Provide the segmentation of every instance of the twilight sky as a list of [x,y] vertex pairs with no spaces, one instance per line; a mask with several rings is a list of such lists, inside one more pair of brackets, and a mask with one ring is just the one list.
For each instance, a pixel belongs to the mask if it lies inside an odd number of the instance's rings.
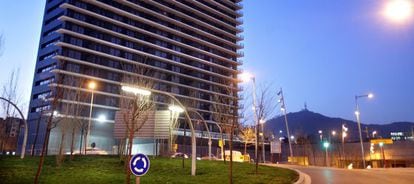
[[[255,74],[257,83],[271,83],[275,93],[279,87],[283,87],[288,111],[293,112],[301,109],[306,101],[310,110],[330,116],[354,119],[354,95],[372,92],[376,95],[372,100],[360,99],[362,123],[387,123],[393,121],[414,121],[414,20],[410,20],[402,24],[396,24],[387,20],[380,14],[385,0],[337,0],[333,1],[319,0],[306,1],[300,0],[244,0],[244,51],[245,55],[243,69]],[[44,6],[44,0],[26,0],[18,1],[6,0],[0,2],[0,32],[5,39],[0,60],[0,84],[5,84],[10,72],[15,68],[20,67],[20,84],[21,95],[28,104],[37,52]]]

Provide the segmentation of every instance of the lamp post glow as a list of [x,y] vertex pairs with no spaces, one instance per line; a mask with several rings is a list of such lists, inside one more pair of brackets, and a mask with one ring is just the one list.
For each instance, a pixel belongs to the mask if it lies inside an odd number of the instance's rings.
[[409,0],[390,0],[385,4],[383,12],[382,12],[385,17],[394,22],[398,23],[402,23],[410,18],[412,18],[411,17],[413,13],[413,5],[411,1]]
[[145,89],[133,87],[127,86],[122,86],[122,88],[121,89],[126,92],[134,93],[135,95],[139,94],[140,95],[147,96],[151,95],[151,91]]
[[365,97],[369,98],[373,98],[375,96],[371,93],[364,95],[356,95],[355,97],[355,101],[356,109],[355,113],[358,125],[359,135],[360,142],[361,148],[361,153],[363,164],[363,168],[365,168],[366,167],[365,156],[363,143],[362,136],[361,126],[360,117],[360,112],[358,103],[358,99],[361,98]]
[[90,81],[92,82],[89,82],[88,87],[91,91],[91,97],[90,106],[88,122],[88,126],[87,133],[85,141],[85,154],[86,156],[87,147],[89,143],[91,127],[91,122],[93,107],[94,95],[94,91],[96,88],[96,83],[94,81]]
[[377,133],[377,131],[373,131],[372,134],[372,138],[376,138],[375,137]]
[[57,116],[56,117],[59,115],[58,111],[54,110],[56,111],[53,111],[53,116]]
[[174,105],[170,105],[168,108],[170,111],[180,113],[184,112],[184,109],[182,107]]
[[107,120],[105,115],[103,114],[102,114],[98,116],[97,121],[101,123],[107,122],[105,121]]

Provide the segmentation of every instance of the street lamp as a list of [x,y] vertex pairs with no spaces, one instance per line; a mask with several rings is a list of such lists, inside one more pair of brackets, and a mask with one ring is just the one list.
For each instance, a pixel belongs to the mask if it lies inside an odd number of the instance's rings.
[[333,137],[334,136],[336,135],[336,131],[334,130],[331,132]]
[[321,130],[319,130],[318,132],[319,134],[320,140],[322,143],[323,133],[322,135],[323,131]]
[[342,124],[342,154],[344,162],[346,158],[345,156],[344,145],[344,140],[347,135],[348,128],[344,125],[346,124]]
[[411,17],[413,13],[413,5],[411,1],[409,0],[390,0],[385,4],[383,12],[382,12],[385,17],[394,22],[398,23],[402,23]]
[[278,97],[280,94],[280,97],[278,101],[280,104],[281,102],[281,111],[283,112],[284,116],[285,123],[287,135],[288,137],[288,142],[289,146],[290,158],[291,156],[293,160],[293,152],[292,148],[291,141],[289,138],[290,137],[290,133],[289,129],[288,124],[286,105],[284,100],[284,96],[282,88],[279,89],[281,90],[277,93]]
[[[167,108],[172,112],[172,116],[175,117],[177,117],[178,119],[179,114],[185,111],[184,110],[182,107],[175,105],[171,105]],[[171,131],[170,134],[170,148],[172,148],[173,135],[172,134],[172,127],[170,126]],[[182,159],[183,167],[184,165],[184,157],[183,155]],[[184,140],[185,138],[185,133],[184,135]],[[185,127],[184,128],[185,130]]]
[[385,169],[385,159],[384,148],[383,147],[384,143],[382,142],[380,142],[379,145],[381,150],[382,158],[382,164]]
[[168,109],[171,113],[171,115],[172,119],[174,123],[170,123],[170,151],[174,150],[173,149],[172,144],[173,146],[173,134],[172,129],[173,131],[172,125],[176,123],[177,120],[180,113],[184,112],[184,109],[179,106],[174,105],[170,105],[168,108]]
[[375,137],[377,133],[377,131],[373,131],[372,134],[372,138],[376,138]]
[[366,166],[365,159],[364,148],[363,144],[361,128],[360,115],[359,107],[358,103],[358,99],[361,98],[367,97],[368,98],[372,98],[375,96],[371,93],[363,95],[356,95],[355,98],[356,109],[355,113],[358,125],[359,135],[360,142],[361,148],[361,153],[363,164],[363,168],[367,167]]
[[151,91],[145,89],[134,87],[126,86],[122,86],[121,89],[126,92],[132,93],[136,95],[140,94],[139,95],[147,96],[151,95]]
[[93,108],[94,94],[94,90],[95,90],[97,85],[96,84],[94,81],[92,81],[88,83],[88,87],[91,91],[91,96],[90,107],[89,114],[88,125],[87,134],[85,142],[85,156],[86,154],[87,146],[89,143],[91,125],[91,121]]
[[327,151],[330,145],[330,143],[329,142],[325,142],[324,141],[323,146],[325,149],[325,156],[326,166],[329,167],[328,156],[328,151]]
[[244,72],[246,73],[242,73],[239,75],[239,79],[241,79],[241,81],[246,82],[252,81],[253,87],[253,105],[255,124],[256,137],[255,144],[255,154],[256,170],[257,172],[258,164],[258,143],[259,133],[258,128],[259,124],[259,120],[257,112],[257,108],[256,89],[256,85],[255,76],[249,73]]
[[180,113],[184,112],[184,109],[182,107],[174,105],[170,105],[168,108],[169,110],[176,113]]

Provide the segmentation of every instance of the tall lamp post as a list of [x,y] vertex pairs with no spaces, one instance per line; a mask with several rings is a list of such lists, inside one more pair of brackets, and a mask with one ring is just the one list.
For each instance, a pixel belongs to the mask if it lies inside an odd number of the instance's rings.
[[259,121],[256,107],[257,109],[256,88],[256,84],[255,77],[252,75],[248,73],[243,73],[240,75],[240,79],[244,82],[247,82],[251,80],[253,85],[253,108],[254,112],[255,130],[256,134],[255,147],[255,154],[256,170],[257,172],[258,162],[258,147],[259,129],[258,131]]
[[287,115],[286,110],[287,112],[286,107],[286,105],[285,104],[283,92],[282,88],[280,88],[280,92],[279,90],[278,95],[282,96],[281,97],[280,100],[281,106],[281,110],[284,114],[285,123],[288,139],[289,149],[290,153],[290,157],[293,157],[293,153],[292,149],[291,140],[288,138],[292,137],[290,135],[290,131],[289,131]]
[[92,113],[93,109],[94,93],[94,91],[96,87],[96,83],[94,81],[90,81],[92,82],[89,82],[88,87],[91,91],[91,97],[90,106],[88,122],[88,126],[86,138],[85,143],[85,155],[88,153],[86,153],[87,151],[87,147],[89,143],[91,128]]
[[326,167],[329,167],[328,153],[328,149],[330,145],[330,143],[329,142],[325,142],[324,141],[323,146],[325,149],[325,155]]
[[345,163],[345,159],[346,159],[345,155],[344,146],[344,142],[345,138],[347,135],[348,128],[344,125],[346,124],[342,124],[342,137],[341,135],[342,139],[342,154],[344,163]]
[[194,109],[190,108],[187,108],[187,110],[192,112],[198,116],[205,126],[206,129],[208,134],[208,156],[210,161],[211,159],[211,150],[212,140],[209,128],[208,127],[207,123],[204,118],[199,112]]
[[264,124],[267,122],[263,119],[262,118],[259,122],[261,126],[261,133],[262,137],[261,135],[262,145],[262,160],[264,164],[265,162],[265,147],[264,142],[265,144],[264,129]]
[[360,95],[356,95],[355,97],[355,101],[356,109],[355,113],[358,125],[359,135],[361,149],[361,153],[363,164],[363,168],[367,167],[366,166],[366,163],[365,158],[364,149],[362,137],[361,125],[360,118],[360,113],[359,109],[358,100],[359,98],[363,98],[367,97],[368,98],[372,98],[374,97],[372,93],[368,93],[370,94]]
[[320,142],[322,142],[323,138],[323,133],[322,135],[323,131],[321,129],[320,131],[319,129],[318,134],[319,132]]
[[382,159],[382,163],[384,169],[385,167],[385,160],[384,147],[383,149],[384,143],[382,142],[380,142],[379,145],[381,149]]

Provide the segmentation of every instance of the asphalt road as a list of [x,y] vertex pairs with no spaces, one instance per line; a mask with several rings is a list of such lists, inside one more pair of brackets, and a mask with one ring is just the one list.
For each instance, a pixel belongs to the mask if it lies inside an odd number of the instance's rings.
[[307,167],[288,165],[283,165],[283,167],[293,168],[298,170],[310,176],[312,184],[414,184],[414,168],[399,168],[377,169],[354,169],[350,170],[346,169],[331,168],[319,167]]

